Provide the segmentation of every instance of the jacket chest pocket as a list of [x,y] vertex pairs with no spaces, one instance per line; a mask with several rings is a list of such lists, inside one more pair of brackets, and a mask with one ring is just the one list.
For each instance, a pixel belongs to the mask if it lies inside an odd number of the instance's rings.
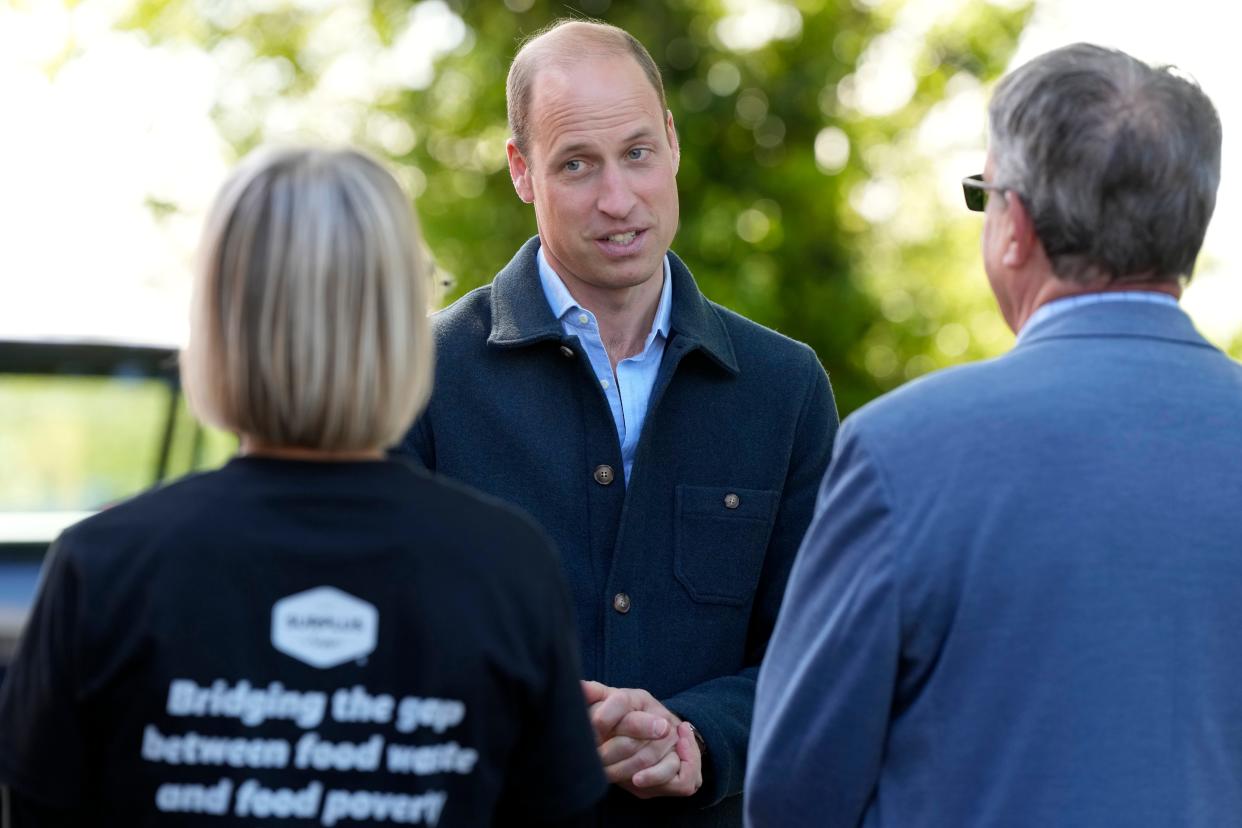
[[675,575],[695,602],[737,606],[745,605],[754,594],[762,566],[778,500],[778,493],[774,491],[711,486],[681,486],[676,487],[676,539],[674,557]]

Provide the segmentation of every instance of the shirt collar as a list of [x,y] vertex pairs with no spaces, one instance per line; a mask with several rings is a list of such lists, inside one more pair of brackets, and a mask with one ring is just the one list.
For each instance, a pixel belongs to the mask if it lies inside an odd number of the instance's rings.
[[[540,247],[539,236],[534,236],[523,245],[494,279],[490,289],[491,324],[487,342],[489,347],[504,348],[524,347],[542,341],[560,341],[564,336],[562,325],[553,314],[541,287],[537,264],[537,254]],[[672,275],[669,328],[671,342],[688,350],[699,350],[728,373],[736,375],[740,370],[729,332],[721,317],[729,312],[719,308],[701,295],[690,271],[671,250],[665,258]]]
[[1140,291],[1136,290],[1088,293],[1056,299],[1041,306],[1028,318],[1018,335],[1017,342],[1022,342],[1036,327],[1069,311],[1083,306],[1113,302],[1143,303],[1179,307],[1178,299],[1168,294],[1156,291]]
[[[580,310],[593,314],[580,306],[571,294],[563,281],[547,261],[543,248],[540,247],[537,254],[537,265],[542,290],[550,308],[557,319],[562,321],[571,311]],[[663,258],[663,278],[660,297],[653,322],[652,329],[647,338],[648,344],[657,333],[667,339],[669,335],[671,314],[672,294],[671,288],[672,278],[669,258],[666,254]]]

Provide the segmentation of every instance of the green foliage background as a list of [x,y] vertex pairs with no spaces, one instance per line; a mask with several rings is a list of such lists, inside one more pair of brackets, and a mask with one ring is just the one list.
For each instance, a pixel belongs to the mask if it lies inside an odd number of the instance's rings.
[[[506,1],[446,3],[467,27],[462,44],[436,61],[434,80],[424,88],[389,90],[341,118],[352,119],[351,140],[388,156],[414,194],[428,244],[441,270],[452,276],[441,297],[445,302],[490,279],[535,228],[532,210],[515,197],[505,164],[504,77],[520,39],[562,16],[594,17],[622,26],[643,41],[661,66],[684,152],[680,171],[681,223],[675,246],[708,296],[815,348],[830,374],[843,415],[890,388],[936,367],[996,353],[1010,341],[986,288],[977,253],[978,218],[944,205],[937,195],[930,161],[919,149],[915,131],[955,83],[992,81],[1003,71],[1031,10],[973,1],[936,20],[910,55],[918,85],[906,105],[882,116],[868,116],[842,102],[841,85],[851,83],[874,43],[892,29],[903,3],[829,0],[769,0],[798,11],[801,32],[749,51],[731,51],[719,36],[717,24],[739,4],[722,0],[580,0],[576,3]],[[279,98],[312,95],[322,67],[306,56],[307,39],[332,8],[266,2],[266,12],[228,0],[140,0],[129,23],[162,43],[187,40],[216,52],[247,44],[250,61],[280,66]],[[370,0],[367,36],[388,47],[423,2]],[[855,207],[859,189],[880,177],[898,182],[899,202],[891,221],[868,223]],[[263,112],[248,120],[229,118],[222,103],[220,125],[239,155],[268,138]],[[814,149],[820,131],[831,126],[849,138],[849,157],[839,169],[821,170]],[[384,152],[374,127],[395,121],[409,125],[414,132],[401,153]]]

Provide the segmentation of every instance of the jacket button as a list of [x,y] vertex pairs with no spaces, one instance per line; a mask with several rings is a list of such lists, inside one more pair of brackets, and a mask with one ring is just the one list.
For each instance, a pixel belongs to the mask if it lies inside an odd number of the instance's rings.
[[631,600],[627,593],[619,592],[613,598],[613,607],[616,612],[623,614],[628,613],[631,607]]
[[735,493],[728,493],[724,498],[724,504],[727,509],[737,509],[740,504],[740,497]]
[[559,349],[562,355],[567,358],[573,358],[575,354],[574,353],[573,349],[566,345],[561,345]]
[[593,477],[598,484],[605,486],[611,485],[615,477],[613,469],[608,465],[598,465],[593,472]]

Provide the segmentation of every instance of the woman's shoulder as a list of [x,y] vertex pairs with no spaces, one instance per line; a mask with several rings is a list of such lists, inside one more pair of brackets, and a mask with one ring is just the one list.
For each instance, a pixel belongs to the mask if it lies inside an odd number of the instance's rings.
[[212,491],[227,491],[228,487],[220,478],[222,472],[215,470],[194,473],[165,484],[159,485],[119,501],[104,504],[99,511],[65,530],[64,538],[73,540],[138,530],[149,531],[152,526],[177,520],[200,510]]

